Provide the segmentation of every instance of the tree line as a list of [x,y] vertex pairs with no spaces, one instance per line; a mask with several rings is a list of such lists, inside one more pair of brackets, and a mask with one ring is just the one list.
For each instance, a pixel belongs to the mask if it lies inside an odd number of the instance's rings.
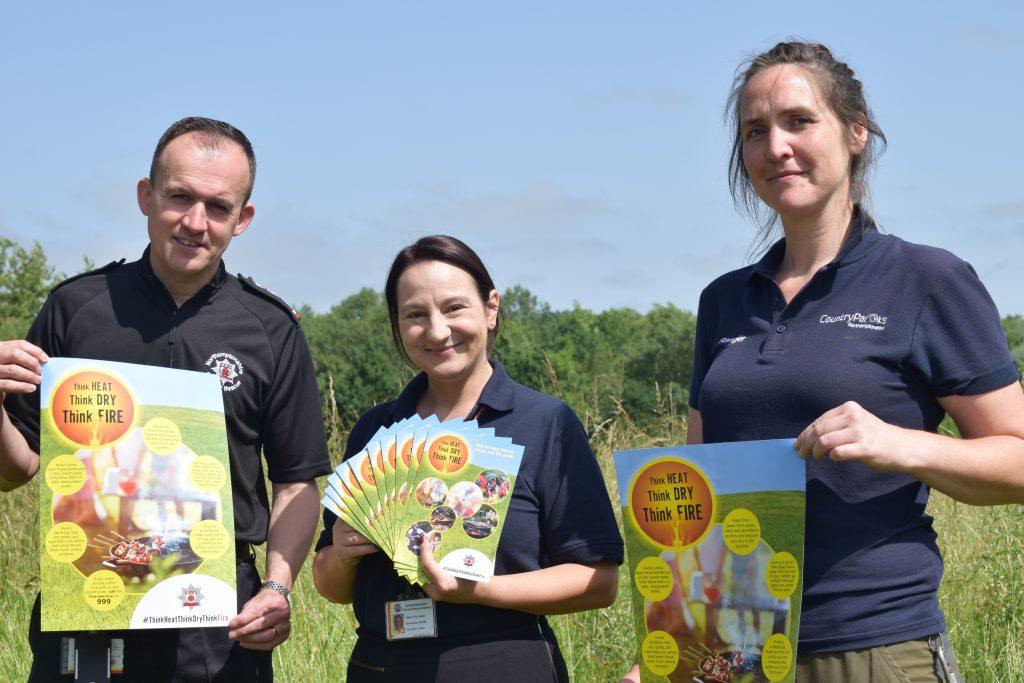
[[[671,304],[654,306],[644,314],[629,308],[614,308],[596,312],[580,307],[556,311],[522,286],[513,286],[502,294],[501,332],[495,342],[493,356],[502,362],[511,377],[526,385],[558,397],[574,408],[591,434],[608,420],[624,419],[641,431],[686,410],[690,380],[696,316]],[[323,314],[306,307],[300,309],[302,325],[312,353],[331,431],[340,437],[369,406],[394,398],[415,372],[401,361],[392,345],[386,305],[382,293],[366,288],[347,297]],[[51,287],[65,277],[50,265],[38,242],[27,248],[0,236],[0,339],[22,338]],[[1011,314],[1001,320],[1018,371],[1024,372],[1024,316]]]
[[[522,286],[513,286],[502,295],[500,331],[492,355],[503,364],[511,377],[526,385],[559,397],[572,406],[586,423],[596,423],[624,412],[642,424],[672,410],[686,405],[695,329],[695,316],[672,305],[656,306],[644,314],[628,308],[609,309],[598,313],[579,307],[556,312]],[[383,294],[364,288],[322,314],[302,309],[302,323],[313,354],[323,395],[335,401],[342,424],[351,424],[367,407],[395,397],[414,372],[400,360],[394,349]]]

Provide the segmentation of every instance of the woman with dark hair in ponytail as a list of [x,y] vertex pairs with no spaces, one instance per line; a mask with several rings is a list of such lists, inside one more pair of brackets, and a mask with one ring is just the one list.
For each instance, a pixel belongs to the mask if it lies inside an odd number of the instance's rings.
[[[807,462],[805,567],[796,679],[802,682],[961,681],[936,595],[944,568],[926,505],[931,487],[968,504],[985,505],[1024,501],[1024,395],[993,302],[970,265],[944,250],[913,244],[879,231],[869,212],[866,174],[886,142],[852,70],[821,44],[786,42],[751,59],[738,70],[728,107],[735,133],[730,163],[730,186],[735,202],[761,224],[763,245],[778,226],[783,234],[754,264],[718,277],[701,294],[690,399],[688,442],[705,443],[796,437],[794,447]],[[939,435],[936,430],[948,413],[964,438]]]
[[[544,616],[605,607],[615,599],[623,546],[602,476],[579,420],[565,403],[515,383],[489,354],[499,326],[499,294],[480,258],[463,241],[439,235],[420,239],[397,254],[384,287],[396,352],[420,371],[396,400],[373,407],[360,418],[349,436],[346,458],[359,451],[379,428],[408,417],[436,415],[440,420],[470,419],[525,448],[496,554],[494,575],[488,583],[458,579],[440,570],[425,542],[419,554],[430,583],[417,590],[397,574],[389,558],[361,534],[327,510],[312,570],[318,591],[332,602],[351,603],[360,626],[347,671],[347,683],[374,682],[466,681],[568,683],[568,672],[554,635]],[[388,639],[386,616],[408,601],[427,602],[437,628],[421,630],[417,639]],[[412,636],[413,621],[403,608],[403,637]]]

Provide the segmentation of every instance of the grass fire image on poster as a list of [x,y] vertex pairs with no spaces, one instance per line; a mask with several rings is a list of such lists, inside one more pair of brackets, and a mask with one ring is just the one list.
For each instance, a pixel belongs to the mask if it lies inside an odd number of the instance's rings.
[[222,393],[218,378],[213,374],[140,365],[69,358],[52,358],[44,365],[40,395],[40,533],[41,623],[43,631],[138,629],[225,626],[236,613],[234,527],[230,473]]
[[788,439],[615,451],[614,458],[621,505],[642,681],[681,683],[772,683],[793,681],[801,604],[805,502],[805,466]]

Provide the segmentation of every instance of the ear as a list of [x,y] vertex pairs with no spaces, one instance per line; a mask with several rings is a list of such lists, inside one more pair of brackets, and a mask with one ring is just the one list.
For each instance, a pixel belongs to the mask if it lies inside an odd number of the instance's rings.
[[492,289],[485,304],[487,311],[487,317],[488,329],[492,331],[497,327],[497,318],[500,307],[499,302],[500,298],[497,289]]
[[142,214],[148,217],[149,213],[149,203],[152,191],[152,185],[149,178],[141,178],[137,185],[137,199],[140,210]]
[[850,152],[852,156],[857,156],[863,151],[867,143],[869,134],[867,126],[862,122],[857,122],[850,125],[850,133],[849,137],[850,147]]
[[239,236],[248,226],[254,217],[255,213],[255,208],[252,203],[248,203],[241,209],[239,220],[233,232],[233,236]]

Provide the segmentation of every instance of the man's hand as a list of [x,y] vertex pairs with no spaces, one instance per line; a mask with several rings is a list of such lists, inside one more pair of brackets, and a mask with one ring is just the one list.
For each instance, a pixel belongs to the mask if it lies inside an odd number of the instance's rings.
[[39,468],[39,457],[28,445],[24,438],[11,422],[2,405],[7,393],[34,393],[41,382],[42,364],[49,360],[47,354],[40,348],[24,340],[0,341],[0,491],[13,490],[33,477]]
[[291,610],[286,598],[276,591],[268,589],[263,589],[243,606],[242,612],[229,622],[229,638],[237,640],[242,647],[254,650],[269,651],[289,638],[291,628],[290,621]]
[[[266,578],[290,587],[308,552],[319,505],[316,484],[312,481],[274,483],[270,523],[268,528]],[[249,649],[268,651],[284,642],[290,635],[290,606],[283,595],[266,587],[244,605],[239,615],[229,622],[229,637],[238,641],[240,645]]]
[[7,393],[33,393],[41,382],[41,376],[42,364],[49,360],[47,354],[40,348],[24,340],[13,340],[9,341],[0,341],[0,403]]

